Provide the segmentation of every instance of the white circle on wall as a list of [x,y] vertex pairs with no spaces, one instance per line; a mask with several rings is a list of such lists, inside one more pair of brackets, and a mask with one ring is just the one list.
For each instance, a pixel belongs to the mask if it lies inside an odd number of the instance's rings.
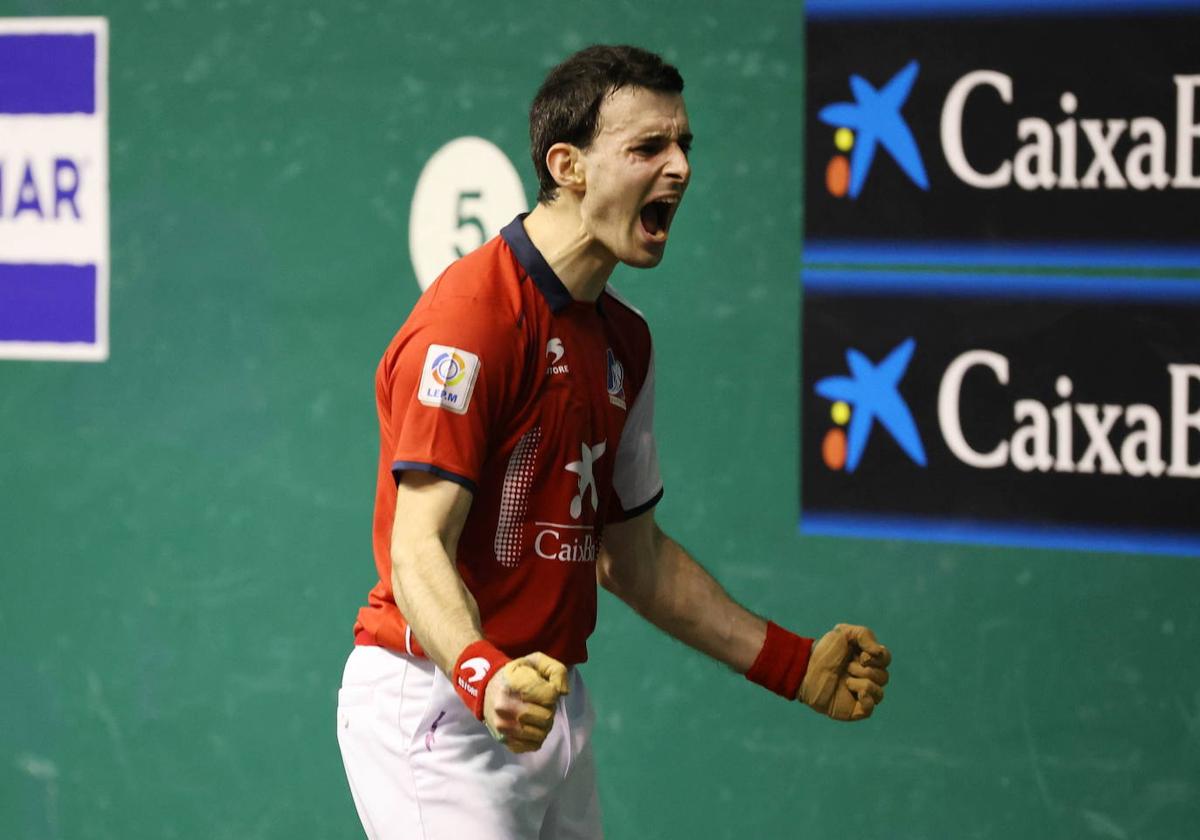
[[465,136],[446,143],[427,162],[418,179],[410,209],[409,230],[409,248],[417,280],[422,290],[426,290],[450,263],[491,239],[516,215],[528,210],[526,195],[517,171],[502,150],[484,138]]

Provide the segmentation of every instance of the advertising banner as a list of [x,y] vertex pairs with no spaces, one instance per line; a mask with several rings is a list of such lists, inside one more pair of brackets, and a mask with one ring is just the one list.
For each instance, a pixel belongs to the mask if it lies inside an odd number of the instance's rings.
[[109,207],[108,178],[107,21],[97,18],[0,19],[0,358],[99,361],[108,357]]
[[1055,2],[847,2],[807,4],[805,260],[808,264],[865,263],[1200,267],[1200,25],[1200,2],[1091,3]]
[[805,271],[802,391],[802,530],[809,533],[884,536],[1006,544],[1200,554],[1200,280],[851,271]]

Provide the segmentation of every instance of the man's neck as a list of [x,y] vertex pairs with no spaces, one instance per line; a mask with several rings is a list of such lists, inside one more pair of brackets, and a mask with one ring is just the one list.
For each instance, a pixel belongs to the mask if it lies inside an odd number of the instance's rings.
[[526,233],[575,301],[594,302],[600,297],[616,263],[616,258],[584,229],[578,208],[570,204],[568,199],[561,198],[551,204],[538,204],[524,220]]

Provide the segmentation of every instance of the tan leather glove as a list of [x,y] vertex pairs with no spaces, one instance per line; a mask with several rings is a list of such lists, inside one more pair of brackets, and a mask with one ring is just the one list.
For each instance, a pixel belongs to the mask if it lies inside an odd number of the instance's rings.
[[869,717],[884,697],[884,688],[889,678],[887,669],[891,661],[891,655],[887,648],[877,642],[871,630],[863,626],[839,624],[814,644],[806,674],[798,692],[797,699],[819,712],[839,721],[857,721]]
[[514,753],[538,750],[553,727],[555,708],[559,697],[569,693],[566,665],[540,652],[508,661],[488,683],[485,694],[483,719],[492,735]]

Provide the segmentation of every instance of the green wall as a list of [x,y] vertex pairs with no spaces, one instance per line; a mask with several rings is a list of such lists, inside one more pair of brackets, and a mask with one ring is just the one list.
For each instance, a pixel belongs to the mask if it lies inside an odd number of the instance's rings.
[[683,70],[695,141],[694,178],[663,267],[649,274],[620,269],[615,280],[655,328],[659,371],[657,426],[667,492],[658,518],[745,603],[795,629],[818,634],[839,619],[871,624],[896,654],[888,700],[870,723],[841,727],[769,695],[659,635],[606,595],[586,674],[598,711],[597,746],[609,838],[1164,838],[1189,836],[1200,817],[1200,678],[1189,662],[1200,640],[1197,560],[805,538],[796,535],[802,60],[800,5],[765,2],[512,4],[339,3],[3,0],[3,15],[99,14],[110,18],[112,301],[110,361],[100,364],[0,362],[0,838],[348,838],[361,836],[333,735],[335,696],[356,610],[373,580],[370,531],[376,445],[372,374],[380,353],[418,294],[407,249],[408,207],[421,166],[448,139],[475,133],[503,148],[534,195],[526,154],[525,108],[545,70],[572,50],[595,41],[634,42],[662,52]]

